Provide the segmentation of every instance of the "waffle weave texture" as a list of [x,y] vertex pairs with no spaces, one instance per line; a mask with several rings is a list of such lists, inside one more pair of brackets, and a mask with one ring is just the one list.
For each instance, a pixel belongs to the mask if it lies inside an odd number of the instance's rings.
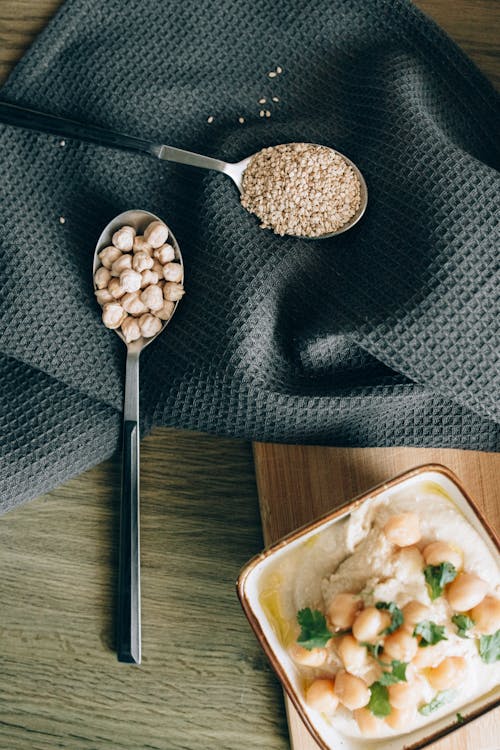
[[[119,444],[125,349],[116,335],[102,327],[91,281],[92,251],[103,226],[115,215],[130,208],[145,208],[161,216],[173,229],[185,257],[187,293],[168,329],[141,357],[141,411],[146,429],[157,423],[261,440],[356,446],[444,446],[497,451],[499,437],[497,308],[499,156],[494,140],[500,109],[493,88],[445,34],[406,0],[215,0],[207,4],[192,0],[68,0],[9,77],[0,97],[8,101],[235,162],[273,143],[308,141],[333,146],[353,159],[367,177],[370,207],[358,226],[344,235],[317,242],[280,237],[259,229],[257,220],[240,207],[235,186],[224,175],[194,170],[111,149],[0,126],[0,158],[2,163],[0,379],[1,501],[3,510],[42,492],[110,455]],[[259,97],[272,98],[270,118],[259,118]],[[284,72],[272,79],[266,74],[280,65]]]

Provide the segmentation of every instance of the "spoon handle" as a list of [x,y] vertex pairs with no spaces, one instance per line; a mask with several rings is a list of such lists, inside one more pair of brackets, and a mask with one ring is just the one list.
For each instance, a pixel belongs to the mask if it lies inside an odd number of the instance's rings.
[[117,620],[117,657],[120,662],[141,664],[141,619],[140,596],[140,550],[139,527],[139,352],[129,348],[127,354],[126,366],[123,437],[122,474],[122,492],[121,497]]
[[162,147],[145,140],[96,126],[82,123],[77,121],[36,111],[6,102],[0,100],[0,123],[51,134],[61,137],[73,138],[106,146],[130,151],[147,153],[158,158]]

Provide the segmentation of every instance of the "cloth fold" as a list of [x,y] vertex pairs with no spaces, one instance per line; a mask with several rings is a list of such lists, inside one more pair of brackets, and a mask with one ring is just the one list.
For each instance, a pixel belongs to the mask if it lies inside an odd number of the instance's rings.
[[[498,283],[499,150],[495,138],[500,101],[488,82],[445,34],[406,0],[259,0],[253,3],[219,0],[209,3],[138,0],[67,0],[13,72],[0,93],[4,100],[236,162],[267,145],[304,140],[332,146],[355,160],[368,181],[369,207],[360,224],[344,235],[317,242],[275,237],[240,207],[235,188],[227,178],[97,146],[0,126],[0,154],[3,165],[2,195],[0,368],[1,436],[0,509],[4,510],[45,490],[109,455],[118,446],[125,350],[119,338],[102,326],[91,283],[92,250],[103,226],[120,211],[140,206],[161,216],[171,226],[181,246],[186,267],[186,295],[168,329],[141,357],[141,408],[145,426],[164,424],[262,440],[360,446],[407,445],[499,450]],[[272,117],[259,118],[259,98],[266,97]],[[269,79],[278,64],[284,73]]]

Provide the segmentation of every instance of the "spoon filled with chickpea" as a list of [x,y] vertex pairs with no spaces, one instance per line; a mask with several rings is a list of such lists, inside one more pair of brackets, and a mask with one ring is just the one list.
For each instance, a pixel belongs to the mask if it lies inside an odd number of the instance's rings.
[[139,507],[139,360],[141,352],[160,335],[171,319],[183,294],[184,265],[178,243],[169,228],[154,214],[141,210],[129,210],[115,217],[103,230],[96,245],[93,262],[93,275],[95,296],[102,309],[102,319],[105,326],[115,331],[127,347],[123,423],[122,479],[120,516],[119,566],[116,629],[116,648],[119,661],[140,664],[141,660],[140,556]]
[[368,197],[366,182],[357,166],[345,155],[327,146],[308,143],[290,143],[266,148],[236,163],[228,162],[166,145],[153,143],[139,138],[36,111],[5,102],[0,102],[0,123],[53,134],[60,137],[77,139],[119,149],[144,153],[155,158],[188,166],[217,171],[231,178],[239,191],[241,205],[260,220],[260,228],[270,228],[279,236],[288,235],[310,239],[322,239],[338,235],[354,227],[365,213]]

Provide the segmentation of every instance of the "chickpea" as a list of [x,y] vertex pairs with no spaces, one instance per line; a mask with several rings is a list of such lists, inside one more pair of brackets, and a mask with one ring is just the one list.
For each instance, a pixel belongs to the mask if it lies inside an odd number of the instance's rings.
[[153,311],[155,315],[162,320],[168,320],[172,315],[175,308],[175,303],[165,300],[161,309]]
[[427,606],[416,600],[412,600],[405,605],[402,609],[404,620],[403,627],[413,634],[413,631],[417,623],[428,620],[430,616],[430,610]]
[[305,698],[308,705],[312,708],[323,713],[330,714],[334,713],[338,705],[339,700],[334,691],[334,680],[330,679],[315,679],[307,689]]
[[168,244],[165,244],[153,251],[153,256],[158,260],[161,265],[164,265],[175,259],[175,251],[172,245]]
[[158,276],[156,272],[152,270],[146,269],[141,274],[141,289],[151,285],[158,285]]
[[356,722],[362,735],[371,737],[375,737],[383,733],[385,728],[383,719],[375,716],[369,709],[364,708],[361,708],[354,710],[353,715]]
[[163,294],[165,299],[171,301],[176,301],[180,300],[185,293],[185,291],[182,285],[174,282],[166,282],[163,288]]
[[132,259],[131,255],[126,254],[122,254],[118,259],[114,261],[111,267],[111,275],[115,277],[119,277],[123,271],[127,269],[131,269],[132,265]]
[[386,637],[384,643],[384,654],[391,659],[397,660],[405,662],[410,662],[416,655],[418,648],[418,641],[402,627]]
[[128,252],[132,250],[134,240],[136,233],[133,227],[129,226],[124,226],[113,234],[112,240],[112,244],[117,248],[124,252]]
[[443,651],[443,644],[442,642],[432,646],[418,648],[415,656],[412,661],[412,665],[414,668],[419,670],[434,666],[440,662],[444,656]]
[[335,691],[341,703],[349,709],[353,710],[367,705],[370,699],[370,692],[366,684],[362,679],[351,674],[345,671],[341,671],[336,675],[335,686]]
[[123,320],[121,325],[121,329],[125,339],[127,343],[129,343],[140,338],[141,336],[141,331],[138,320],[132,317],[128,317]]
[[139,273],[145,270],[152,268],[154,263],[153,258],[145,252],[142,251],[135,253],[132,259],[132,268]]
[[421,538],[418,514],[412,512],[408,512],[390,517],[384,526],[383,530],[388,540],[392,543],[400,547],[406,547],[417,543]]
[[180,282],[183,277],[183,270],[182,266],[178,263],[174,262],[169,262],[163,266],[163,275],[165,280],[173,282]]
[[163,299],[162,290],[154,285],[145,288],[141,293],[140,297],[143,303],[152,311],[160,310],[163,306]]
[[125,292],[131,293],[139,290],[141,285],[142,278],[140,273],[131,269],[125,269],[120,275],[120,283]]
[[113,302],[111,303],[107,303],[103,305],[102,319],[105,326],[110,329],[118,329],[127,315],[127,314],[121,305],[117,302]]
[[155,335],[161,330],[162,324],[159,318],[154,316],[149,313],[147,313],[138,318],[142,336],[147,338]]
[[102,307],[105,303],[112,302],[114,299],[108,289],[104,289],[100,290],[99,289],[94,292],[98,302]]
[[444,562],[448,562],[458,569],[462,566],[463,562],[462,555],[460,550],[445,542],[441,541],[437,541],[429,544],[423,549],[423,554],[426,565],[438,565]]
[[153,249],[151,245],[146,241],[142,235],[138,235],[134,238],[133,247],[133,253],[140,252],[145,252],[151,257],[153,253]]
[[124,309],[130,314],[134,316],[139,316],[144,314],[148,312],[148,308],[142,301],[138,292],[132,292],[124,295],[121,299],[121,303]]
[[158,260],[154,259],[154,262],[151,270],[157,274],[159,279],[163,279],[163,267],[161,263]]
[[490,596],[486,596],[481,602],[472,609],[471,616],[475,623],[475,628],[479,634],[491,635],[500,629],[500,600]]
[[385,718],[385,722],[393,729],[398,730],[404,729],[412,725],[416,714],[416,706],[412,706],[404,709],[400,709],[392,708],[391,713]]
[[98,255],[99,259],[100,259],[103,266],[108,269],[111,269],[112,263],[118,259],[122,255],[121,250],[111,245],[105,248]]
[[427,673],[427,679],[431,686],[436,690],[442,690],[456,686],[465,679],[465,674],[467,666],[466,658],[460,657],[446,657],[436,668],[430,668]]
[[144,240],[154,248],[158,248],[165,244],[168,237],[168,228],[160,221],[154,221],[149,224],[144,233]]
[[338,647],[338,652],[345,668],[347,672],[352,672],[357,670],[366,662],[367,654],[366,648],[360,645],[354,637],[350,635],[346,635],[341,640]]
[[477,606],[485,596],[488,590],[488,585],[484,580],[473,574],[462,572],[449,585],[446,595],[451,608],[459,612],[464,612]]
[[103,266],[100,266],[96,271],[94,275],[94,282],[98,290],[106,289],[111,278],[111,274],[109,270]]
[[125,291],[122,286],[119,278],[113,277],[110,281],[108,285],[108,290],[114,299],[118,299],[124,295]]
[[356,618],[352,626],[352,631],[355,638],[360,641],[372,643],[377,640],[383,630],[390,625],[391,618],[388,612],[383,610],[379,610],[374,607],[366,607]]
[[404,710],[416,706],[421,697],[421,689],[417,682],[400,682],[388,686],[389,700],[393,708],[400,710]]
[[357,615],[363,606],[363,602],[359,597],[352,593],[343,592],[335,595],[332,600],[328,608],[327,616],[333,626],[342,629],[346,629],[351,627]]
[[316,667],[320,667],[325,663],[327,656],[327,652],[325,648],[314,648],[309,650],[297,643],[293,643],[289,650],[290,655],[295,662],[303,666]]

